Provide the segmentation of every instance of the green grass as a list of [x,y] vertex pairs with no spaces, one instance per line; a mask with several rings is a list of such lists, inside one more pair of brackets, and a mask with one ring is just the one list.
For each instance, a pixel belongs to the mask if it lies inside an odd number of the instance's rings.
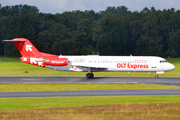
[[29,109],[35,109],[59,107],[64,107],[83,106],[87,106],[106,105],[124,104],[143,103],[180,103],[179,99],[180,97],[180,96],[177,96],[174,95],[170,96],[114,96],[106,97],[108,96],[101,97],[97,96],[99,97],[39,97],[33,98],[35,97],[29,98],[0,98],[0,111],[18,110]]
[[[0,76],[85,76],[86,73],[84,72],[72,72],[58,71],[49,69],[36,66],[28,64],[22,63],[20,62],[19,58],[1,58],[0,67]],[[123,72],[94,72],[94,75],[97,76],[117,76],[125,76],[146,77],[154,77],[156,73],[154,72],[149,74],[146,72],[129,72],[131,73]],[[175,70],[168,72],[164,72],[166,73],[158,76],[163,77],[180,77],[180,59],[178,58],[168,58],[167,60],[172,63],[176,66]],[[28,72],[29,73],[25,73],[26,69]]]
[[147,84],[64,84],[58,83],[34,84],[14,84],[5,83],[1,84],[0,85],[0,92],[19,92],[36,91],[60,91],[77,90],[117,90],[140,89],[180,89],[180,86],[169,85],[165,85]]
[[180,109],[180,104],[178,103],[153,103],[155,104],[149,103],[151,104],[144,103],[138,104],[140,103],[136,103],[132,104],[126,104],[106,105],[89,106],[73,107],[55,107],[53,108],[35,109],[18,110],[12,111],[0,111],[0,119],[5,120],[13,119],[14,120],[37,120],[41,119],[42,120],[46,119],[55,120],[62,120],[60,119],[67,120],[117,120],[128,120],[135,120],[133,119],[140,120],[146,119],[155,120],[163,119],[168,120],[179,120],[180,118],[180,113],[179,115]]
[[167,61],[171,63],[180,63],[180,58],[166,58]]

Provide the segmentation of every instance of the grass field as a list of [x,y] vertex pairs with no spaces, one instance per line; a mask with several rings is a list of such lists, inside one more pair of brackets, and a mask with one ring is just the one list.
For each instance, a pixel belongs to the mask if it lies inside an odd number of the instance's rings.
[[71,119],[75,120],[86,119],[90,120],[99,119],[143,119],[180,119],[180,104],[179,100],[180,96],[171,96],[121,96],[99,97],[58,97],[24,98],[0,98],[0,119],[57,119],[63,119],[67,120]]
[[124,104],[146,103],[180,103],[179,99],[180,97],[179,95],[165,96],[167,95],[163,96],[103,96],[85,97],[40,97],[22,98],[1,98],[0,101],[0,111],[16,110],[33,109],[51,108],[54,107],[67,107],[86,106],[107,105]]
[[[63,119],[67,120],[71,119],[75,120],[79,120],[86,119],[84,120],[105,119],[107,120],[112,119],[156,119],[166,119],[164,120],[172,119],[176,120],[180,119],[180,96],[171,95],[173,96],[128,96],[92,97],[47,97],[25,98],[0,98],[0,119],[11,119],[15,120],[24,119]],[[52,84],[0,84],[0,92],[6,92],[29,91],[39,91],[80,90],[97,90],[136,89],[180,89],[180,86],[158,85],[148,84],[82,84],[56,84],[50,83]],[[82,72],[65,72],[52,70],[22,63],[16,58],[1,58],[0,65],[0,76],[85,76],[86,73]],[[131,73],[127,74],[126,72],[96,72],[94,76],[139,76],[154,77],[156,73]],[[180,77],[180,58],[171,58],[167,60],[176,66],[175,70],[167,72],[159,77]],[[27,69],[28,73],[24,73]]]
[[155,103],[157,104],[131,104],[103,105],[93,106],[73,107],[64,107],[40,109],[32,109],[24,110],[12,111],[0,112],[1,116],[0,115],[0,119],[9,120],[9,119],[18,120],[69,120],[179,120],[180,118],[180,113],[179,115],[180,108],[180,104],[176,103],[166,103],[161,104]]
[[[0,76],[85,76],[86,72],[70,72],[58,71],[49,69],[36,66],[28,64],[27,64],[20,62],[19,58],[1,58],[0,66]],[[150,77],[154,77],[155,75],[155,73],[154,72],[149,74],[146,72],[129,72],[131,73],[123,72],[94,72],[94,75],[97,76],[133,76],[140,77],[138,76]],[[168,58],[167,60],[176,66],[175,70],[169,72],[165,72],[165,74],[161,74],[158,76],[163,77],[180,77],[180,59],[178,58]],[[26,69],[28,72],[29,73],[25,73]]]
[[180,86],[170,85],[166,85],[148,84],[93,84],[95,83],[89,84],[70,84],[52,83],[47,83],[39,84],[41,83],[36,84],[32,83],[24,84],[15,84],[7,83],[3,83],[1,84],[0,85],[0,92],[19,92],[36,91],[60,91],[77,90],[126,90],[143,89],[180,89]]

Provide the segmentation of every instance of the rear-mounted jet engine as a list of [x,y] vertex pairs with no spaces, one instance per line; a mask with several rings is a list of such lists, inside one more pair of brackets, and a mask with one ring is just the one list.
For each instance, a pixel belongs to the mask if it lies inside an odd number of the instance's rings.
[[67,58],[60,58],[58,59],[51,60],[47,59],[44,61],[44,64],[54,66],[63,66],[67,65]]

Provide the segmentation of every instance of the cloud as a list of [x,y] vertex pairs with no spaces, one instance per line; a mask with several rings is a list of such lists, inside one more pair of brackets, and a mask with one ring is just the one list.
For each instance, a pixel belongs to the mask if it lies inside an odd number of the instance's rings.
[[53,14],[57,13],[61,13],[65,11],[79,10],[83,11],[88,10],[93,10],[97,12],[104,10],[109,6],[117,7],[122,5],[127,7],[129,10],[134,11],[140,11],[147,7],[150,9],[152,7],[156,7],[154,8],[162,10],[165,9],[171,9],[173,6],[176,10],[180,8],[179,7],[180,1],[178,0],[137,0],[0,0],[0,2],[2,6],[11,5],[25,4],[29,5],[33,5],[37,7],[41,11],[39,12],[48,13],[53,13]]

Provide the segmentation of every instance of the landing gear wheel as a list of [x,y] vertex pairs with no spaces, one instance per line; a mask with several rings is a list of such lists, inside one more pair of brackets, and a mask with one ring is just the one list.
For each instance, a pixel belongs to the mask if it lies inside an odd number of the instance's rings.
[[91,77],[90,74],[86,74],[86,78],[89,79]]
[[93,78],[94,76],[94,74],[92,73],[87,73],[86,75],[87,79]]
[[160,77],[158,76],[157,74],[155,77],[156,79]]

